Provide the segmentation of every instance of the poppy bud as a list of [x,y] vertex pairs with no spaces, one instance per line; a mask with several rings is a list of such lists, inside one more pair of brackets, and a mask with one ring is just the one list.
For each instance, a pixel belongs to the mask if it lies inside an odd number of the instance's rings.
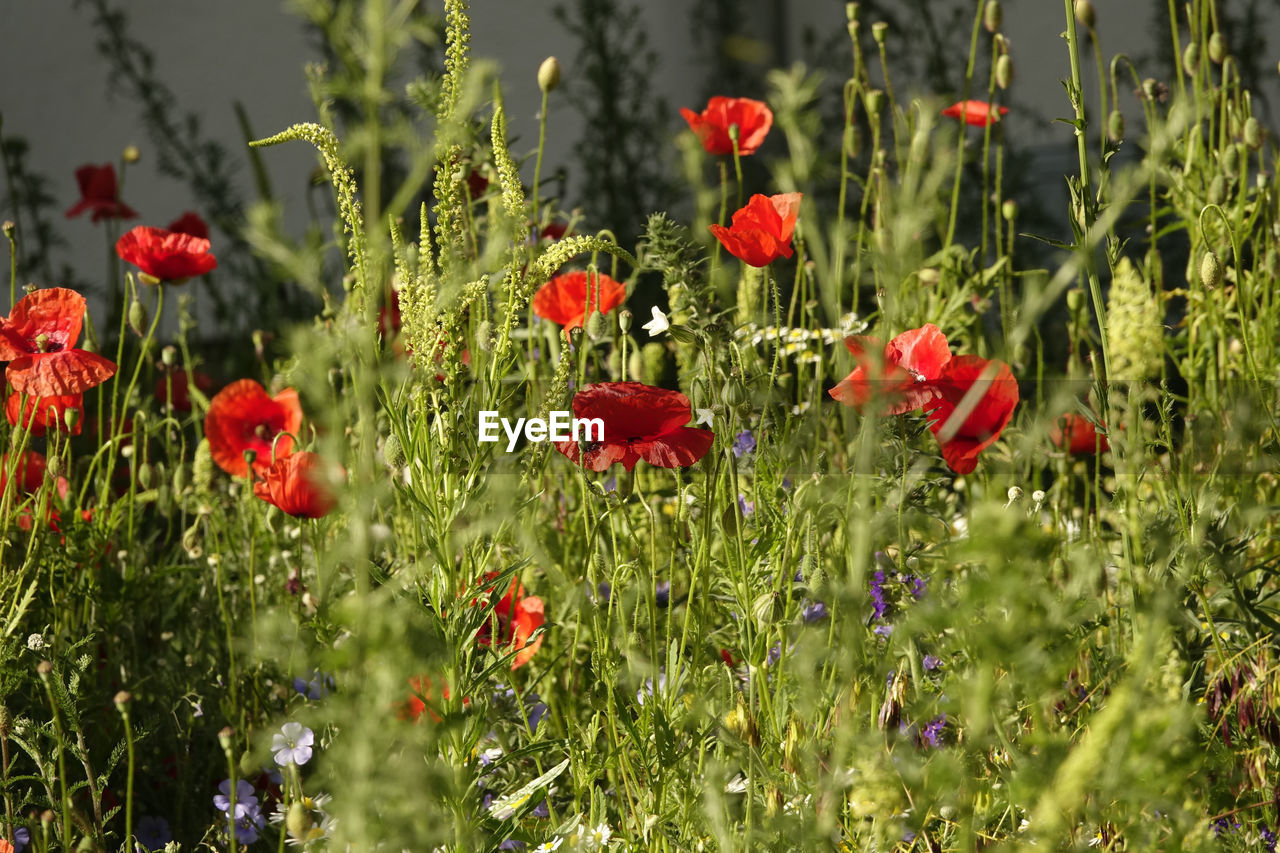
[[172,367],[177,363],[178,352],[177,348],[171,345],[166,345],[161,352],[161,362],[167,369]]
[[1212,181],[1208,182],[1208,201],[1212,205],[1219,205],[1226,200],[1226,179],[1219,174],[1214,174]]
[[149,319],[147,310],[140,300],[134,298],[130,304],[127,315],[129,326],[137,335],[141,336],[145,334]]
[[1183,69],[1187,75],[1194,76],[1198,67],[1200,58],[1200,48],[1198,42],[1193,41],[1188,44],[1183,53],[1182,58]]
[[1066,301],[1068,309],[1073,313],[1077,313],[1083,308],[1084,302],[1084,291],[1078,288],[1073,288],[1066,293]]
[[124,148],[122,155],[122,160],[127,164],[133,164],[138,162],[141,157],[140,151],[137,146],[129,145]]
[[602,339],[605,335],[607,330],[604,317],[599,311],[593,311],[587,320],[586,325],[587,336],[593,341]]
[[63,420],[68,432],[74,434],[81,415],[81,410],[78,408],[68,408],[63,411]]
[[872,25],[873,38],[878,45],[883,45],[887,36],[888,24],[883,21],[878,21]]
[[1004,219],[1009,222],[1014,221],[1017,217],[1019,208],[1017,202],[1011,199],[1003,201],[1001,208],[1001,212]]
[[997,0],[988,0],[984,9],[983,22],[984,26],[989,33],[994,33],[1001,28],[1002,20],[1002,8]]
[[1221,285],[1225,276],[1224,268],[1215,251],[1207,250],[1202,258],[1200,269],[1200,280],[1204,287],[1211,290]]
[[286,827],[291,838],[301,840],[306,838],[314,823],[309,813],[300,801],[294,801],[289,808],[286,820]]
[[878,89],[873,89],[866,93],[866,107],[867,111],[870,116],[878,116],[884,106],[885,96],[883,91]]
[[646,385],[660,385],[666,370],[666,348],[661,344],[652,342],[644,345],[640,351],[641,361],[641,368],[638,374]]
[[[61,474],[62,468],[62,457],[58,455],[54,455],[47,459],[46,470],[51,477],[56,479]],[[73,410],[66,410],[69,413]]]
[[1228,52],[1228,46],[1225,38],[1220,32],[1215,32],[1210,37],[1208,45],[1208,57],[1216,64],[1222,64],[1226,57]]
[[143,464],[137,468],[136,477],[138,483],[144,490],[150,488],[153,481],[153,472],[150,466],[146,464]]
[[549,93],[559,86],[561,78],[561,66],[557,59],[553,56],[545,59],[541,64],[537,73],[537,80],[539,88],[544,94]]
[[994,78],[997,85],[1002,89],[1008,89],[1013,80],[1013,67],[1011,58],[1009,54],[1003,54],[998,57],[995,65],[994,74]]
[[186,487],[187,483],[186,465],[179,464],[174,470],[172,478],[172,490],[175,495],[181,495]]
[[1077,21],[1090,30],[1094,30],[1096,23],[1096,13],[1091,0],[1075,0],[1074,7],[1074,14]]
[[1233,144],[1224,149],[1221,154],[1221,163],[1224,173],[1229,177],[1234,177],[1239,173],[1240,158],[1238,149]]
[[623,309],[619,314],[619,318],[618,318],[620,330],[624,335],[628,333],[632,323],[633,315],[629,310]]
[[1125,123],[1123,113],[1118,110],[1113,110],[1109,115],[1107,127],[1107,131],[1109,139],[1114,142],[1119,142],[1124,138],[1125,132]]
[[487,352],[491,351],[493,343],[492,338],[491,325],[488,320],[484,320],[477,325],[476,336],[476,343],[477,347],[480,351]]
[[1245,122],[1242,135],[1245,143],[1250,149],[1257,150],[1261,147],[1264,137],[1264,132],[1259,122],[1256,118],[1251,116]]
[[393,467],[401,467],[405,462],[405,455],[400,441],[395,433],[388,435],[384,443],[383,450],[383,458],[386,464]]

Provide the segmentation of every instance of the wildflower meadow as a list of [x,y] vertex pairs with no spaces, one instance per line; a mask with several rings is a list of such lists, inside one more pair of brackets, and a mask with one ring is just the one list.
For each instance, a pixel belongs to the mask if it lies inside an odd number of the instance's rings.
[[[0,853],[63,851],[951,851],[996,850],[1273,851],[1280,831],[1280,207],[1273,107],[1255,86],[1273,86],[1280,35],[1250,24],[1254,2],[1156,3],[1156,55],[1108,55],[1106,7],[1087,0],[1038,4],[1063,37],[1038,45],[1006,35],[1001,1],[832,4],[804,62],[772,69],[730,36],[738,0],[696,3],[694,33],[712,33],[704,94],[668,106],[646,90],[647,59],[626,0],[565,0],[554,12],[582,49],[520,71],[537,84],[510,94],[471,25],[468,0],[308,0],[291,4],[324,60],[297,70],[315,110],[241,122],[245,144],[226,151],[203,139],[198,110],[172,92],[118,0],[81,0],[122,108],[139,111],[137,144],[64,164],[79,197],[55,197],[27,159],[22,127],[0,121],[9,295],[0,323],[5,418],[0,423]],[[1027,188],[1050,167],[1018,146],[1019,67],[1058,68],[1057,100],[1046,104],[1070,166],[1051,177],[1063,200]],[[317,158],[303,209],[287,210],[270,189],[273,161],[285,149]],[[580,111],[588,127],[566,175],[543,167],[558,99]],[[129,177],[153,169],[190,191],[198,209],[152,209],[131,199]],[[62,266],[60,233],[93,233],[106,252],[90,271]],[[537,138],[509,133],[510,115],[537,115]]]

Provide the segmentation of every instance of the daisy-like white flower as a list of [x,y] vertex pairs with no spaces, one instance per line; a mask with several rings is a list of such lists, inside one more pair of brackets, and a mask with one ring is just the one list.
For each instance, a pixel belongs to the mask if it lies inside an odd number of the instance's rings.
[[590,842],[597,847],[604,847],[609,843],[612,833],[611,827],[606,823],[602,823],[593,828],[588,837]]
[[301,766],[307,763],[313,755],[314,734],[312,730],[297,722],[287,722],[282,728],[281,732],[273,735],[272,751],[277,764],[283,767],[293,764]]
[[543,843],[534,848],[533,853],[551,853],[561,847],[564,839],[561,837],[557,837],[549,841]]
[[670,324],[667,315],[656,306],[652,306],[652,320],[641,327],[648,332],[650,337],[654,337],[665,332],[670,328]]

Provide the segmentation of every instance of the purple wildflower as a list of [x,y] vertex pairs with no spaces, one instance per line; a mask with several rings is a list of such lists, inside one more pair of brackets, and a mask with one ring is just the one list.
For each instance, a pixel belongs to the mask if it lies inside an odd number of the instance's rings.
[[531,816],[541,818],[545,818],[550,817],[548,801],[545,799],[540,803],[530,812]]
[[877,636],[887,637],[892,634],[894,626],[891,624],[879,624],[872,630]]
[[260,831],[265,827],[265,819],[260,807],[256,801],[251,804],[245,804],[237,803],[234,807],[234,814],[228,816],[229,824],[229,829],[234,831],[238,843],[242,845],[249,845],[258,840]]
[[670,601],[670,589],[671,585],[670,581],[660,581],[655,588],[655,594],[656,606],[664,608],[668,606]]
[[925,670],[932,671],[940,667],[942,663],[941,659],[930,654],[926,654],[923,659],[923,666]]
[[21,853],[30,843],[30,830],[26,827],[19,827],[13,832],[14,846],[15,853]]
[[[242,779],[237,779],[236,784],[235,799],[236,803],[252,803],[256,805],[258,801],[252,785]],[[231,805],[230,779],[225,779],[219,786],[219,794],[215,795],[213,801],[216,808],[224,813],[228,812]]]
[[291,721],[284,724],[280,733],[273,735],[272,751],[277,764],[283,767],[293,764],[298,766],[305,765],[313,756],[314,732],[300,723]]
[[165,818],[153,816],[144,816],[140,820],[135,830],[135,837],[139,846],[150,853],[161,849],[169,842],[173,840],[173,836],[170,826]]
[[311,700],[318,700],[324,698],[334,689],[335,683],[333,677],[317,670],[312,670],[310,681],[297,676],[293,680],[294,689],[301,695]]
[[883,570],[878,569],[874,574],[869,588],[874,610],[874,618],[883,619],[888,609],[888,604],[885,594],[885,588],[886,576]]
[[807,624],[811,624],[826,619],[828,615],[826,604],[820,601],[806,602],[802,605],[802,619]]
[[939,738],[946,725],[946,715],[944,714],[933,719],[922,728],[920,734],[921,742],[935,748],[939,746]]
[[736,457],[740,458],[754,451],[756,447],[756,441],[750,431],[744,430],[735,437],[734,445],[732,449]]
[[766,666],[776,664],[780,658],[782,653],[782,647],[781,642],[777,642],[769,650],[766,661]]
[[1264,825],[1260,831],[1261,839],[1265,846],[1267,853],[1276,853],[1278,839],[1276,834]]
[[597,590],[597,594],[596,604],[606,604],[610,602],[612,589],[610,582],[603,581],[598,584]]

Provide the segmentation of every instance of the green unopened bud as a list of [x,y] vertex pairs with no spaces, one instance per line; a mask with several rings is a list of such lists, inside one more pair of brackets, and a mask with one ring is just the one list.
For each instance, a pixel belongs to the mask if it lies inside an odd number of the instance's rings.
[[178,352],[177,348],[171,345],[166,345],[161,352],[161,362],[165,367],[170,368],[174,366],[177,362],[178,356]]
[[1125,122],[1123,113],[1118,110],[1113,110],[1108,117],[1107,131],[1109,139],[1114,142],[1118,142],[1124,138],[1125,132]]
[[490,321],[484,320],[477,325],[476,334],[476,345],[478,350],[485,352],[490,352],[493,346],[492,335],[492,329]]
[[592,311],[586,322],[586,332],[589,338],[594,341],[602,339],[607,332],[607,326],[603,315],[598,311]]
[[286,820],[286,827],[290,836],[295,839],[304,839],[314,824],[313,820],[309,812],[300,801],[294,801],[289,808]]
[[1228,46],[1225,38],[1220,32],[1215,32],[1210,37],[1208,44],[1208,57],[1216,64],[1222,64],[1228,53]]
[[172,478],[172,490],[175,495],[181,495],[186,487],[188,481],[187,472],[187,467],[183,464],[178,464],[173,473]]
[[847,2],[845,8],[847,22],[855,22],[858,18],[860,4],[857,2]]
[[[225,753],[229,753],[231,748],[234,731],[229,725],[218,731],[217,736],[220,746]],[[231,789],[234,790],[234,785]]]
[[1220,205],[1226,201],[1226,182],[1224,176],[1219,174],[1214,176],[1210,183],[1207,194],[1207,199],[1210,204]]
[[624,335],[628,333],[632,324],[633,316],[632,312],[624,308],[619,314],[618,320],[620,330]]
[[127,145],[122,152],[122,160],[127,164],[133,164],[138,162],[141,158],[140,150],[134,145]]
[[1193,41],[1187,45],[1183,52],[1182,59],[1183,69],[1187,75],[1194,76],[1199,65],[1200,57],[1200,47],[1198,42]]
[[1225,148],[1221,153],[1221,163],[1223,171],[1228,177],[1234,177],[1238,174],[1240,165],[1240,158],[1239,151],[1233,144]]
[[1214,289],[1221,285],[1225,276],[1224,268],[1215,251],[1207,250],[1202,258],[1200,268],[1200,279],[1203,286],[1207,289]]
[[1007,199],[1002,203],[1001,210],[1002,215],[1005,221],[1011,222],[1015,220],[1018,214],[1019,210],[1017,202],[1011,199]]
[[154,479],[152,470],[149,465],[143,464],[137,468],[137,480],[140,486],[144,489],[149,489]]
[[865,101],[868,114],[872,116],[878,116],[882,110],[885,102],[885,95],[883,91],[878,89],[874,89],[867,92]]
[[128,311],[127,317],[130,328],[138,335],[142,337],[146,332],[149,318],[147,309],[139,299],[135,298],[131,301]]
[[1096,23],[1096,12],[1091,0],[1075,0],[1074,7],[1074,14],[1077,21],[1090,30],[1094,30]]
[[998,0],[988,0],[984,8],[983,20],[983,24],[986,30],[990,33],[994,33],[1000,29],[1002,22],[1002,8]]
[[889,24],[883,21],[878,21],[872,25],[873,38],[878,45],[884,45]]
[[68,408],[63,411],[63,420],[68,432],[74,432],[80,420],[81,413],[81,409],[77,408]]
[[98,348],[95,342],[92,338],[86,338],[80,345],[80,349],[90,353],[96,354],[98,352]]
[[1068,309],[1074,314],[1079,313],[1084,306],[1084,291],[1079,288],[1074,288],[1066,292],[1066,301]]
[[1002,89],[1008,89],[1013,80],[1014,72],[1010,54],[1003,54],[998,57],[995,65],[994,74],[994,78],[997,85]]
[[541,64],[537,73],[537,80],[540,90],[544,93],[549,93],[558,87],[561,80],[561,66],[556,57],[552,56],[545,59]]
[[1254,117],[1250,116],[1245,122],[1243,129],[1242,136],[1245,144],[1252,150],[1258,150],[1262,145],[1264,138],[1264,131],[1259,121]]
[[256,450],[250,448],[243,451],[243,457],[245,460],[249,470],[251,471],[256,461],[258,455]]
[[652,342],[644,345],[641,349],[641,369],[638,375],[645,384],[656,386],[662,384],[662,380],[666,372],[667,356],[666,346],[656,342]]

